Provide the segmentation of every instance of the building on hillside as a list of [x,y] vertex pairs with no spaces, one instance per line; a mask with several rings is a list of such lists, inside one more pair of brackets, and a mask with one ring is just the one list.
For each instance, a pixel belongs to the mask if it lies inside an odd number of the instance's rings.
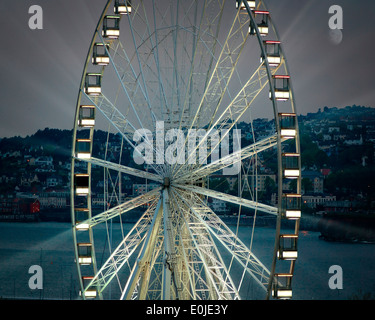
[[274,175],[270,174],[270,175],[265,174],[261,174],[256,176],[254,175],[245,175],[244,177],[244,181],[247,177],[249,184],[242,182],[244,183],[243,187],[245,192],[249,190],[249,185],[253,191],[256,187],[258,190],[258,192],[262,192],[266,191],[267,187],[267,181],[271,181],[276,182],[276,175]]
[[63,209],[68,207],[70,202],[70,192],[68,191],[58,191],[60,192],[53,191],[49,191],[51,192],[46,191],[39,194],[38,198],[39,200],[41,209],[52,208],[59,208]]
[[50,167],[48,166],[53,166],[53,158],[50,156],[40,156],[42,157],[38,157],[35,161],[35,165],[38,166],[45,166]]
[[325,206],[329,203],[335,201],[336,201],[336,196],[331,195],[319,194],[315,194],[311,193],[313,194],[306,194],[302,195],[302,203],[308,207],[311,208],[315,208],[318,206]]
[[219,214],[223,214],[228,212],[227,204],[225,201],[213,198],[212,198],[209,203],[210,208],[216,213]]
[[[310,171],[306,170],[302,172],[302,179],[309,179],[311,182],[312,186],[312,190],[304,190],[304,192],[311,192],[315,194],[321,194],[323,193],[324,183],[323,174],[320,172],[314,171]],[[302,188],[304,187],[303,185]]]

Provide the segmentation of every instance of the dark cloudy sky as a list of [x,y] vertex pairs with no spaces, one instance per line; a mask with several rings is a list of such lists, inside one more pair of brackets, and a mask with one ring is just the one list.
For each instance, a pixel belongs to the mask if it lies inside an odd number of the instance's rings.
[[[73,125],[74,111],[83,64],[93,32],[106,0],[0,0],[0,26],[1,30],[0,55],[0,137],[7,137],[17,135],[25,136],[45,127],[65,129],[71,129]],[[316,111],[324,106],[339,107],[356,104],[375,107],[375,70],[374,66],[375,54],[375,0],[268,0],[267,3],[277,27],[286,52],[296,97],[298,113],[304,114]],[[330,37],[328,23],[329,17],[328,8],[335,3],[343,8],[344,18],[343,41],[337,45]],[[43,8],[44,26],[43,30],[30,30],[28,26],[30,15],[28,11],[30,6],[35,4],[39,5]]]

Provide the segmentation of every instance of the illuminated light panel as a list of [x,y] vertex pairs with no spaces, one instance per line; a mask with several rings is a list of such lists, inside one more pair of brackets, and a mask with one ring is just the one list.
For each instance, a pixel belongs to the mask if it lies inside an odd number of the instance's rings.
[[259,32],[261,36],[267,36],[269,32],[269,28],[265,26],[258,26]]
[[82,119],[78,121],[78,125],[81,126],[86,127],[90,127],[95,126],[95,120],[93,119]]
[[281,259],[288,260],[296,260],[298,256],[298,252],[295,250],[287,250],[282,252],[278,251],[277,253],[277,257]]
[[76,190],[76,194],[79,195],[87,195],[89,192],[89,188],[87,187],[77,187]]
[[92,62],[93,64],[104,65],[108,65],[110,61],[109,57],[105,56],[97,56],[92,58]]
[[92,263],[92,259],[91,257],[81,256],[78,261],[79,261],[79,264],[84,265],[88,265]]
[[296,130],[294,129],[281,129],[281,136],[284,138],[294,138],[296,135]]
[[281,57],[273,56],[268,56],[267,59],[268,61],[270,66],[279,66],[277,65],[281,64]]
[[121,5],[120,4],[117,8],[117,12],[116,12],[116,8],[114,8],[114,12],[119,14],[128,14],[128,13],[130,14],[132,10],[131,6]]
[[290,79],[290,76],[286,75],[274,75],[273,77],[276,79]]
[[102,31],[102,36],[112,38],[118,38],[120,34],[120,31],[115,29],[106,29],[108,30],[103,31],[105,30]]
[[[275,99],[279,101],[286,101],[290,99],[290,92],[287,90],[281,90],[275,89]],[[269,98],[272,99],[272,93],[270,90],[269,94]]]
[[[269,28],[265,26],[258,26],[259,32],[261,36],[267,36],[269,31]],[[252,29],[251,24],[249,27],[249,32],[251,35]]]
[[[247,3],[252,11],[254,9],[256,8],[256,1],[247,1]],[[241,1],[240,10],[246,10],[246,7],[244,3],[242,2]],[[237,7],[237,10],[239,5],[237,1],[236,3],[236,9]]]
[[94,298],[98,295],[97,294],[96,290],[86,290],[84,293],[85,297],[88,298]]
[[77,225],[76,226],[76,230],[79,231],[87,231],[89,228],[89,224],[85,223],[81,223]]
[[290,94],[289,91],[285,91],[275,90],[275,96],[276,100],[285,101],[289,99],[290,98]]
[[91,95],[97,95],[101,94],[101,87],[92,86],[88,86],[90,87],[85,88],[85,93]]
[[300,175],[300,170],[296,169],[285,169],[284,172],[284,176],[290,178],[298,178]]
[[91,154],[88,152],[78,152],[76,155],[77,158],[80,159],[89,159],[91,158]]
[[301,210],[286,210],[285,215],[286,218],[289,219],[297,219],[301,218]]
[[[96,298],[97,294],[96,290],[91,290],[93,289],[84,291],[84,294],[85,298]],[[82,298],[82,293],[83,292],[79,291],[79,294]]]
[[292,290],[284,290],[280,289],[276,291],[276,296],[274,290],[272,290],[272,293],[273,297],[281,299],[288,299],[292,298]]

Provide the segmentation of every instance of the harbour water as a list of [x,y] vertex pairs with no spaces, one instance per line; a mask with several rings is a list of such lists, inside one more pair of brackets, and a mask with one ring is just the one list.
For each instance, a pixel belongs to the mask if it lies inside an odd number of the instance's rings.
[[[77,273],[74,261],[73,241],[70,223],[47,222],[31,223],[22,223],[2,222],[0,226],[0,298],[13,299],[47,299],[64,300],[77,299],[78,289]],[[293,284],[293,299],[298,300],[343,300],[363,297],[367,293],[375,294],[375,245],[371,244],[327,242],[318,238],[320,233],[301,230],[299,239],[298,250],[299,255],[295,270]],[[266,227],[258,227],[255,232],[255,240],[253,246],[255,254],[266,264],[272,251],[274,238],[274,229]],[[38,265],[42,267],[43,273],[43,289],[30,290],[28,282],[31,276],[28,269],[33,265]],[[329,269],[333,264],[341,267],[343,271],[343,289],[331,290],[328,283],[333,274],[329,274]],[[240,227],[240,236],[246,244],[250,233],[249,227]],[[126,224],[125,228],[130,228],[131,224]]]

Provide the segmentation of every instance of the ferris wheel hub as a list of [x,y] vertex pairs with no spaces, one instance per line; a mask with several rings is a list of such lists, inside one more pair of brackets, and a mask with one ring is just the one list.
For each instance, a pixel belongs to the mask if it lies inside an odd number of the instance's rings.
[[164,177],[163,184],[164,187],[167,188],[170,186],[170,178],[168,177]]

